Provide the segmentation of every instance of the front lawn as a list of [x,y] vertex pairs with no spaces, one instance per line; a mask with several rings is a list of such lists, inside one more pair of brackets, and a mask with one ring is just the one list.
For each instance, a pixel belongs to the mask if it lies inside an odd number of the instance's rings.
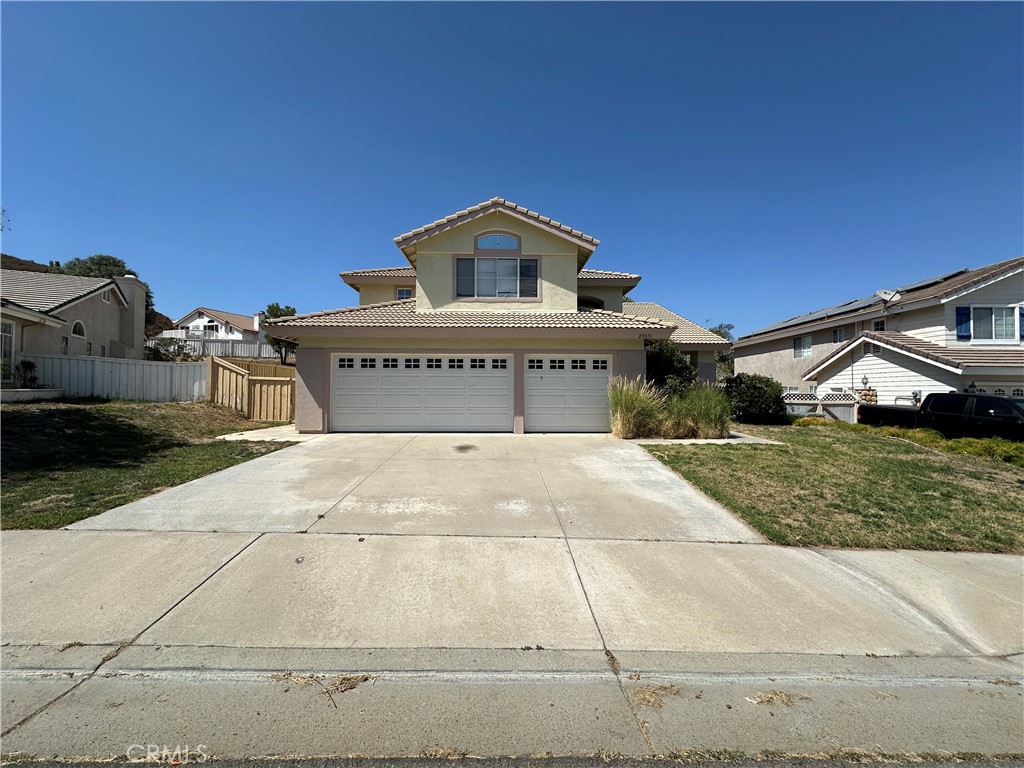
[[162,490],[285,447],[289,443],[235,442],[212,440],[217,435],[269,426],[247,421],[234,411],[208,403],[146,403],[121,401],[117,402],[58,402],[5,404],[0,412],[0,468],[2,472],[2,512],[0,526],[6,529],[40,529],[61,527]]
[[781,442],[786,445],[649,445],[647,450],[687,480],[751,524],[770,541],[785,545],[854,548],[888,548],[1024,553],[1024,471],[1005,457],[991,458],[944,452],[876,431],[820,423],[772,427],[743,426],[741,431]]

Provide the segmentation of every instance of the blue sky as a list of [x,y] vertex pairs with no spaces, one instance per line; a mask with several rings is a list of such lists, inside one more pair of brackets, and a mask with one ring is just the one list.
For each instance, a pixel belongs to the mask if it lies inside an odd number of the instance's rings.
[[158,310],[177,318],[198,304],[248,314],[275,300],[311,312],[355,303],[357,297],[336,275],[342,270],[402,264],[393,236],[498,194],[602,239],[590,267],[638,272],[644,276],[633,298],[659,302],[699,323],[733,322],[741,333],[811,309],[950,270],[1008,259],[1024,253],[1024,5],[1017,3],[912,3],[674,4],[2,3],[2,200],[10,226],[1,239],[4,252],[43,262],[106,253],[122,258],[153,286]]

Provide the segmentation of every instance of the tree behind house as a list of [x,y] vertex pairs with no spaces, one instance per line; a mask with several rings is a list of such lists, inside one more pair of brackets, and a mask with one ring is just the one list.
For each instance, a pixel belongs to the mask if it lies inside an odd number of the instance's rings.
[[[282,364],[286,363],[288,355],[293,352],[297,347],[297,343],[292,341],[276,337],[266,334],[265,340],[278,354]],[[271,319],[283,317],[293,316],[297,314],[296,308],[287,305],[282,306],[276,302],[267,305],[266,314],[266,319]]]

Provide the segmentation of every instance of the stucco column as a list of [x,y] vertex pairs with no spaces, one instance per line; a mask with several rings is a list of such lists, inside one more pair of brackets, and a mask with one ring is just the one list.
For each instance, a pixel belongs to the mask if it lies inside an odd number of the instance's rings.
[[515,434],[523,434],[525,430],[525,399],[526,377],[526,368],[525,359],[527,354],[523,351],[515,351],[513,357],[513,393],[514,417],[513,430]]

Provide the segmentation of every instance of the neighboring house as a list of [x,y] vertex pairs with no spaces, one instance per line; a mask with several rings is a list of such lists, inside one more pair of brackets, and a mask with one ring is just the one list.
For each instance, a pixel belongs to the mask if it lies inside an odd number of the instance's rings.
[[620,313],[623,295],[640,281],[639,275],[584,269],[599,240],[498,197],[394,238],[408,266],[342,273],[343,280],[360,292],[360,306],[267,321],[272,334],[297,341],[296,426],[302,432],[381,431],[605,432],[609,430],[607,384],[610,374],[643,375],[646,367],[644,340],[670,338],[676,324]]
[[703,380],[714,382],[717,378],[716,353],[731,348],[731,342],[696,324],[658,304],[651,302],[625,302],[622,306],[622,312],[629,315],[651,318],[670,323],[677,327],[669,339],[676,343],[681,350],[689,354],[691,362],[697,369],[698,377]]
[[175,329],[162,332],[159,337],[249,341],[265,341],[265,336],[261,326],[265,315],[261,312],[249,316],[202,307],[198,307],[175,322]]
[[0,330],[5,382],[10,380],[8,373],[17,355],[89,355],[119,358],[143,359],[145,332],[145,287],[137,277],[130,275],[115,279],[80,277],[41,272],[3,269],[0,273]]
[[1024,395],[1024,256],[979,268],[960,270],[786,320],[737,339],[734,345],[737,373],[759,373],[779,380],[789,392],[855,391],[866,387],[876,389],[880,404],[911,404],[916,391],[920,397],[932,392],[975,389],[992,393]]

